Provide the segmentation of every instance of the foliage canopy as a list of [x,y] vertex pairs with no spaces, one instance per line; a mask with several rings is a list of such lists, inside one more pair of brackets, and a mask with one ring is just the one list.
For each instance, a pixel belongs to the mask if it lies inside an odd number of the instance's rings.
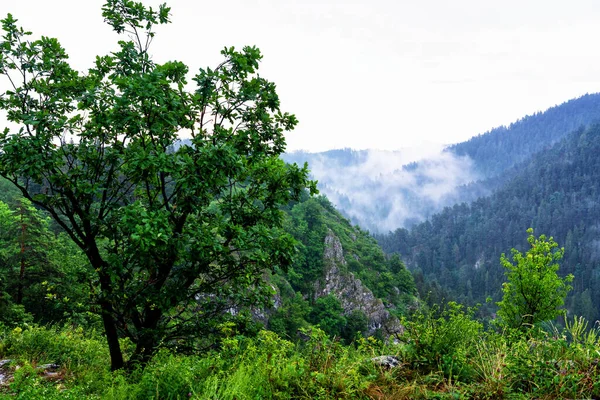
[[[262,283],[261,273],[276,266],[286,269],[295,251],[293,239],[281,230],[282,216],[279,206],[297,198],[305,188],[316,191],[305,166],[285,165],[278,157],[285,149],[284,133],[298,124],[295,116],[281,111],[275,85],[256,73],[262,56],[256,47],[245,47],[241,52],[229,47],[222,51],[225,60],[215,68],[200,69],[192,78],[196,88],[189,90],[188,67],[177,60],[157,65],[148,52],[155,25],[169,22],[169,8],[163,4],[157,11],[130,0],[108,0],[102,8],[104,19],[117,32],[128,36],[112,54],[97,57],[94,66],[82,74],[70,67],[67,54],[56,39],[44,37],[33,41],[10,14],[2,22],[3,36],[0,45],[0,73],[9,87],[0,97],[0,106],[17,129],[5,128],[0,137],[0,175],[14,184],[31,203],[46,210],[85,254],[96,275],[92,288],[108,341],[113,370],[126,366],[118,339],[128,337],[136,346],[129,364],[146,364],[161,345],[174,345],[180,349],[205,344],[186,339],[218,332],[218,322],[233,317],[227,310],[268,301],[272,289]],[[183,132],[191,137],[191,144],[178,146],[178,137]]]

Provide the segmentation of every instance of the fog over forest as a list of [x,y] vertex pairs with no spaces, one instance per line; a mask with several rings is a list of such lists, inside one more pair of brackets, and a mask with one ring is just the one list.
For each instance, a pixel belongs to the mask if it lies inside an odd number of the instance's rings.
[[296,152],[286,154],[282,157],[287,161],[300,163],[308,162],[313,177],[319,181],[318,186],[322,194],[326,195],[336,206],[356,224],[373,232],[386,232],[401,227],[408,227],[427,218],[433,213],[460,200],[459,187],[479,179],[469,156],[457,156],[445,150],[442,146],[429,144],[420,148],[409,148],[397,151],[341,149],[318,153]]

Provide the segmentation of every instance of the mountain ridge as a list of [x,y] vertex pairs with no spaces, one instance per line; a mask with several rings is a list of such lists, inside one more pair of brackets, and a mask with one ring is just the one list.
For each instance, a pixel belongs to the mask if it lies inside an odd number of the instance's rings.
[[498,190],[469,204],[463,203],[448,207],[427,221],[415,226],[411,230],[399,229],[390,234],[376,237],[386,252],[402,254],[408,266],[424,276],[427,281],[435,281],[452,296],[468,303],[483,302],[488,295],[498,300],[504,276],[498,260],[501,253],[508,253],[512,247],[523,250],[526,228],[533,227],[537,233],[555,237],[559,244],[565,247],[565,257],[562,263],[561,274],[574,273],[576,277],[573,285],[575,290],[569,300],[569,309],[592,320],[600,318],[600,246],[600,214],[600,125],[595,124],[573,132],[555,144],[514,167],[513,174]]
[[490,194],[502,185],[512,173],[511,168],[535,154],[549,147],[579,127],[588,125],[600,119],[600,94],[596,93],[575,98],[541,112],[521,118],[507,126],[498,127],[460,143],[434,149],[429,147],[422,155],[408,150],[390,151],[340,149],[317,153],[299,151],[285,154],[281,157],[287,162],[308,163],[314,178],[318,180],[320,189],[351,222],[377,233],[392,231],[399,227],[409,227],[427,219],[445,207],[464,202],[469,202]]

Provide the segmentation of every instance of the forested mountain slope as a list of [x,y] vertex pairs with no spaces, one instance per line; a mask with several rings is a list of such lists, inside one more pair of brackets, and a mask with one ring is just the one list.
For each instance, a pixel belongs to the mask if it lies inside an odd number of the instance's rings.
[[287,162],[308,163],[313,177],[319,181],[319,188],[340,210],[356,224],[371,231],[384,233],[400,227],[409,227],[428,218],[445,207],[464,202],[471,202],[482,196],[489,195],[516,173],[511,167],[526,160],[536,153],[551,146],[571,132],[600,119],[600,94],[589,94],[519,120],[507,126],[498,127],[464,142],[445,148],[407,149],[391,151],[339,149],[319,153],[297,152],[283,154],[282,158]]
[[600,317],[600,125],[593,125],[574,132],[550,148],[539,153],[526,163],[516,166],[515,176],[493,195],[479,199],[469,205],[465,203],[448,208],[410,230],[399,229],[392,233],[377,237],[387,253],[401,253],[410,268],[422,272],[428,282],[435,281],[452,296],[466,302],[482,302],[490,295],[498,300],[504,276],[499,261],[500,253],[508,253],[512,247],[522,250],[525,244],[526,228],[533,227],[536,233],[554,237],[560,245],[565,247],[565,256],[560,270],[561,274],[574,273],[573,294],[569,303],[570,310],[592,320]]
[[467,141],[449,146],[447,150],[458,156],[467,156],[473,160],[475,169],[483,177],[493,177],[501,173],[517,163],[524,161],[533,154],[551,146],[569,133],[579,128],[600,120],[600,93],[586,95],[573,99],[542,112],[527,116],[507,126],[498,127],[474,137]]
[[269,328],[287,337],[294,337],[299,327],[317,323],[330,335],[344,338],[350,341],[358,331],[371,335],[380,334],[387,336],[400,330],[397,317],[416,304],[416,292],[412,276],[397,256],[387,257],[374,239],[359,228],[354,226],[336,210],[326,198],[321,196],[317,198],[304,198],[301,202],[291,205],[287,210],[286,228],[299,242],[298,248],[299,252],[294,264],[288,271],[278,271],[271,279],[277,287],[276,305],[267,319]]

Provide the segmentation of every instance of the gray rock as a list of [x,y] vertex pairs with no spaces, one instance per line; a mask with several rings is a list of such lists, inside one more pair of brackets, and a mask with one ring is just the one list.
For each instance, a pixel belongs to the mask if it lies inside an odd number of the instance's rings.
[[393,356],[385,355],[384,356],[380,356],[372,358],[371,361],[375,364],[384,368],[388,369],[392,369],[397,367],[400,365],[400,361],[397,357]]
[[57,372],[45,371],[42,376],[44,379],[53,380],[57,380],[61,379],[61,375]]
[[4,359],[6,360],[0,360],[0,385],[4,385],[7,381],[8,382],[9,377],[8,373],[5,372],[1,369],[6,365],[7,365],[13,361],[9,359]]
[[324,255],[323,256],[326,261],[337,264],[346,265],[346,261],[344,257],[343,250],[340,240],[334,235],[333,230],[329,229],[324,241],[325,243]]
[[346,263],[341,242],[330,228],[325,238],[324,261],[324,278],[315,284],[315,299],[332,294],[339,300],[344,311],[344,315],[349,315],[355,310],[361,310],[368,318],[368,335],[372,335],[380,328],[387,337],[403,333],[403,328],[396,317],[390,314],[381,300],[375,297],[373,293],[352,273],[345,270]]

